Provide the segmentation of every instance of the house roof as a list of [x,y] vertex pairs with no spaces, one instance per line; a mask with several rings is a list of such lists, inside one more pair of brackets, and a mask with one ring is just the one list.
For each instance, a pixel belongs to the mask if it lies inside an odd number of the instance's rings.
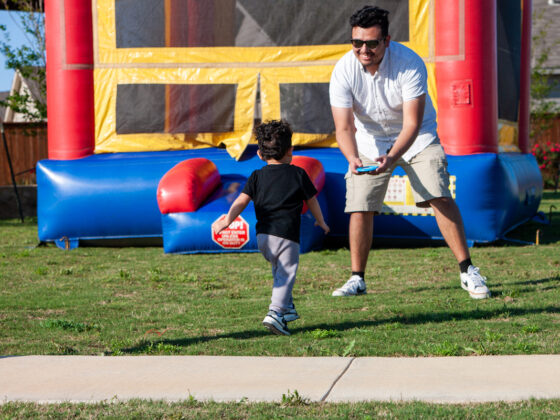
[[[560,1],[556,0],[533,0],[533,8],[532,31],[534,37],[541,29],[545,29],[546,33],[546,41],[547,45],[551,46],[556,42],[556,46],[550,49],[548,62],[546,67],[552,69],[555,74],[560,74],[560,25],[557,23],[560,22]],[[532,47],[534,52],[538,50],[539,46],[533,42]]]
[[42,97],[40,86],[36,79],[26,77],[22,77],[23,81],[27,86],[29,90],[31,95],[35,100],[44,103],[46,99]]
[[[46,100],[45,96],[41,92],[40,84],[33,78],[27,77],[23,77],[19,71],[15,71],[11,91],[8,93],[10,94],[27,92],[34,100],[43,104],[46,104]],[[2,111],[2,117],[5,122],[20,122],[24,120],[24,117],[10,109]]]

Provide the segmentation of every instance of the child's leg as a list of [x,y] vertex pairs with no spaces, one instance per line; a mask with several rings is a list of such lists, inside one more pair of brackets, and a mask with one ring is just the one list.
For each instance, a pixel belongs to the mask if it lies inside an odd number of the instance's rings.
[[292,292],[296,277],[299,260],[299,244],[295,242],[272,235],[260,234],[257,237],[258,246],[260,251],[263,255],[272,265],[272,272],[274,280],[270,307],[268,308],[280,314],[284,314],[293,305],[292,296]]

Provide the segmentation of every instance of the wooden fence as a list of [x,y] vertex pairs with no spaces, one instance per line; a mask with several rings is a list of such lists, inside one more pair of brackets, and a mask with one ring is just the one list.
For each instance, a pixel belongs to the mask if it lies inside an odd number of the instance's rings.
[[[36,183],[35,170],[36,162],[42,159],[46,159],[48,154],[47,143],[47,123],[4,123],[5,134],[12,165],[15,175],[16,183],[20,185],[32,185]],[[0,186],[12,184],[10,170],[3,139],[1,139],[0,156]]]

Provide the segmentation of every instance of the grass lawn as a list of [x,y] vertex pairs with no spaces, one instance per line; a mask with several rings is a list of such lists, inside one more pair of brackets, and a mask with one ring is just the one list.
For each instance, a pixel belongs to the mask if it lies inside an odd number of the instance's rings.
[[142,401],[137,400],[126,402],[108,402],[96,404],[34,404],[12,403],[0,405],[0,414],[3,418],[64,419],[88,419],[101,417],[115,419],[247,419],[375,419],[379,418],[402,419],[436,418],[441,419],[504,419],[511,420],[516,419],[547,420],[559,418],[560,408],[560,401],[535,400],[512,403],[495,403],[454,405],[448,404],[429,404],[420,402],[408,403],[380,403],[326,404],[285,401],[281,403],[251,403],[243,402],[231,403],[199,402],[190,400],[182,403],[168,403],[160,401]]
[[[552,354],[560,351],[560,193],[546,191],[540,208],[553,222],[547,225],[531,221],[506,235],[513,240],[473,247],[472,260],[487,278],[493,297],[480,301],[472,300],[460,287],[457,265],[448,248],[439,243],[407,248],[374,247],[367,272],[368,295],[352,298],[334,298],[329,295],[348,278],[350,267],[349,250],[342,248],[302,254],[294,298],[301,319],[290,324],[292,337],[273,336],[260,324],[269,304],[272,279],[268,263],[258,254],[165,255],[161,247],[112,248],[84,247],[64,252],[53,245],[37,247],[37,228],[35,220],[0,222],[0,355],[61,354],[99,355],[150,354],[306,356],[439,356],[501,354]],[[365,416],[370,408],[373,416],[381,416],[391,406],[407,418],[408,404],[351,405]],[[559,402],[528,402],[517,405],[518,410],[528,409],[532,417],[553,408],[558,414]],[[33,405],[9,404],[0,408],[0,416],[17,417]],[[223,405],[192,402],[192,408],[203,417],[208,409],[215,417]],[[307,406],[302,416],[320,417],[324,406]],[[436,406],[414,403],[420,414],[427,416]],[[76,406],[60,405],[56,408],[69,417]],[[145,403],[124,404],[120,416],[133,406],[141,410]],[[164,417],[171,415],[182,406],[166,405]],[[512,417],[509,410],[516,405],[503,405],[503,417]],[[523,242],[535,242],[538,229],[540,246],[528,245]],[[484,407],[497,405],[480,405],[479,417],[484,415]],[[266,405],[251,405],[258,410],[267,410]],[[36,407],[46,416],[48,407]],[[150,409],[159,410],[160,406],[153,402]],[[346,417],[343,411],[332,416]],[[454,417],[453,411],[449,411],[445,416]],[[343,404],[331,409],[345,409]]]

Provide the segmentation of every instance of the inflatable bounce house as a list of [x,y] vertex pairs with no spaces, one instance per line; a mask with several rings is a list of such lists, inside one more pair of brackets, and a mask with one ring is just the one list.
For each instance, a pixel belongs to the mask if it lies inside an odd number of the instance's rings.
[[[257,158],[253,128],[256,120],[286,119],[294,128],[295,162],[307,171],[320,192],[318,196],[333,236],[347,236],[348,216],[343,213],[347,162],[336,146],[327,88],[334,63],[351,48],[348,16],[366,3],[362,0],[45,0],[46,13],[49,159],[37,163],[39,240],[54,242],[67,249],[92,241],[142,240],[163,243],[165,253],[256,251],[254,208],[250,207],[221,235],[213,235],[210,225],[228,210],[251,172],[265,164]],[[390,11],[392,39],[413,48],[425,61],[430,79],[429,90],[438,112],[439,134],[448,158],[452,193],[462,213],[469,244],[494,241],[536,214],[542,194],[542,181],[536,161],[528,151],[531,0],[371,0],[375,4]],[[382,212],[377,221],[375,236],[400,239],[442,239],[432,212],[414,205],[407,176],[398,168],[393,175]],[[323,235],[307,210],[302,215],[302,252],[322,247]]]

